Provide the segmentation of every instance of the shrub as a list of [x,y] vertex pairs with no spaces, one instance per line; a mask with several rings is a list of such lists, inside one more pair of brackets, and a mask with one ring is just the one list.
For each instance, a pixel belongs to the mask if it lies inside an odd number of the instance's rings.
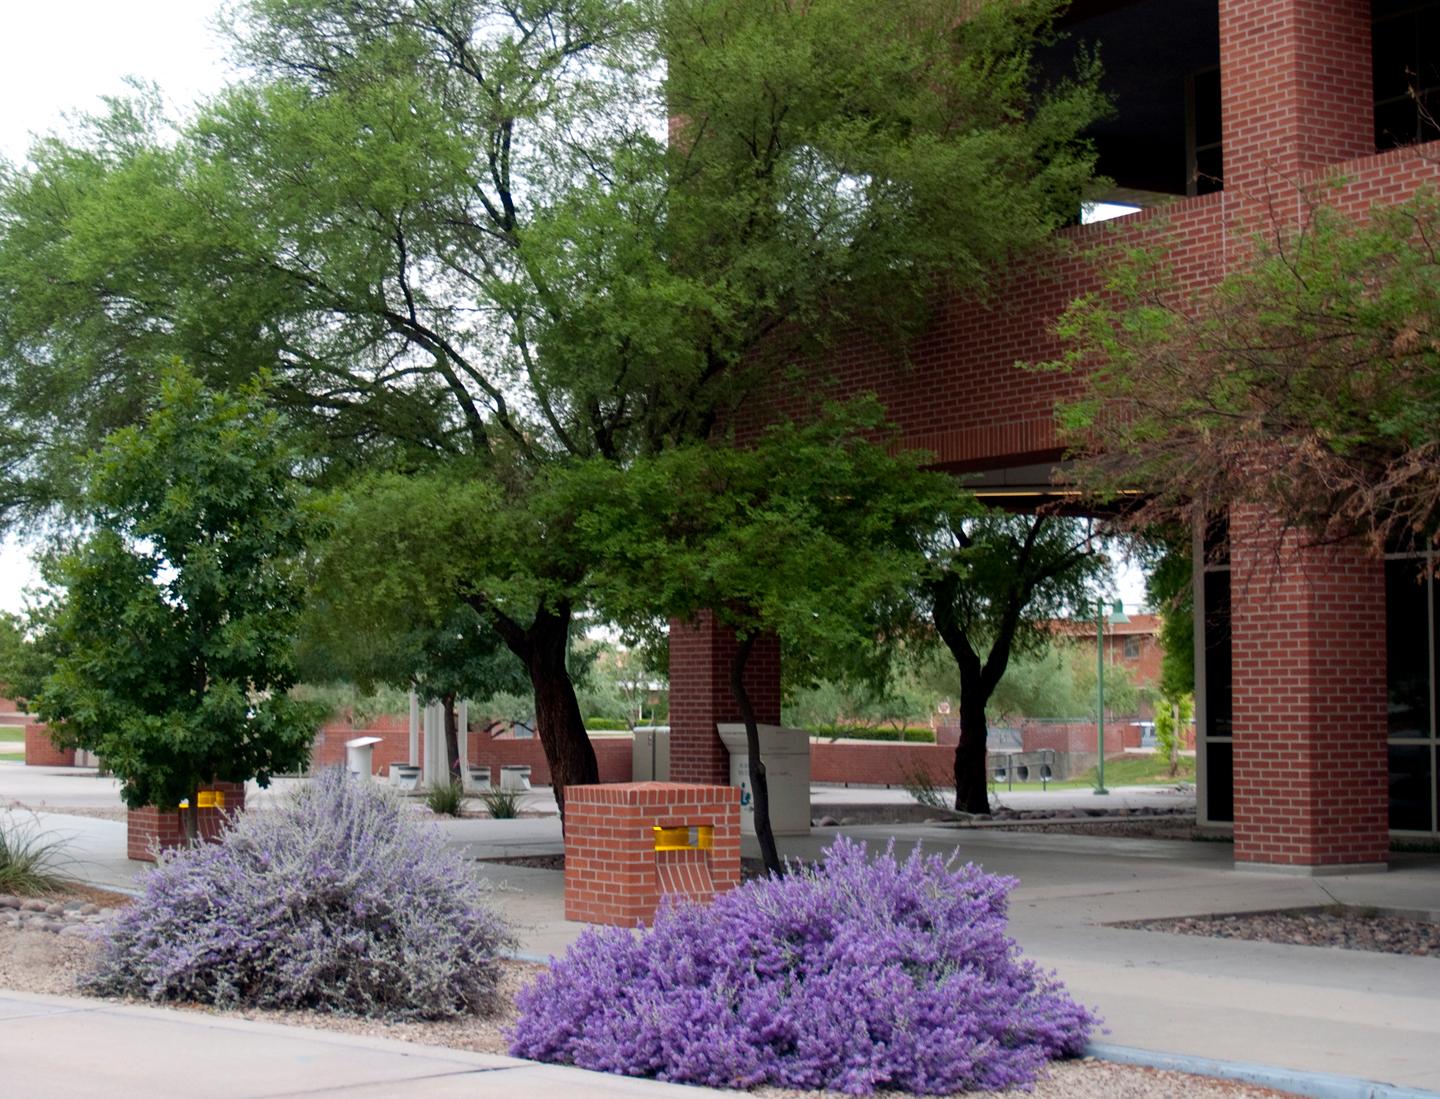
[[832,741],[842,738],[884,742],[935,743],[936,739],[934,731],[927,727],[908,726],[902,730],[891,727],[879,727],[850,724],[827,724],[809,729],[813,736],[828,738]]
[[829,1088],[862,1095],[883,1087],[932,1094],[1029,1085],[1047,1059],[1079,1053],[1097,1019],[1072,1001],[1056,979],[1024,959],[1004,932],[1006,897],[1015,882],[916,851],[899,863],[890,848],[870,862],[863,846],[840,838],[826,853],[824,866],[748,883],[704,908],[684,901],[663,907],[649,931],[589,930],[551,968],[522,992],[510,1049],[519,1056],[617,1073],[723,1087]]
[[519,817],[525,794],[521,791],[492,788],[478,793],[479,798],[485,806],[492,819],[514,819]]
[[166,854],[144,880],[144,895],[117,915],[107,929],[97,964],[82,982],[98,994],[273,1008],[301,1008],[391,1018],[434,1018],[492,1011],[497,1005],[497,952],[511,944],[506,928],[485,902],[483,886],[460,856],[444,845],[435,829],[413,819],[397,797],[373,783],[349,777],[337,768],[322,772],[278,809],[240,814],[217,843]]
[[462,815],[464,796],[461,784],[456,780],[444,785],[432,787],[426,795],[426,802],[431,811],[438,815],[457,817]]
[[953,814],[955,804],[955,792],[953,788],[945,788],[937,785],[928,769],[920,765],[916,765],[903,772],[903,785],[914,801],[929,809]]
[[33,815],[27,822],[15,812],[0,811],[0,892],[21,895],[35,895],[52,892],[64,884],[65,878],[58,870],[68,859],[65,853],[66,842],[60,838],[45,834],[40,828],[38,818]]

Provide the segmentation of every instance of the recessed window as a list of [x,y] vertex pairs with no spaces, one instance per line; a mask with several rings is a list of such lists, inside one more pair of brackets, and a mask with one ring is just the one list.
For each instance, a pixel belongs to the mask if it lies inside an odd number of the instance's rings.
[[1440,106],[1440,3],[1404,4],[1376,3],[1372,35],[1372,57],[1375,110],[1375,142],[1379,150],[1440,138],[1440,125],[1436,116]]

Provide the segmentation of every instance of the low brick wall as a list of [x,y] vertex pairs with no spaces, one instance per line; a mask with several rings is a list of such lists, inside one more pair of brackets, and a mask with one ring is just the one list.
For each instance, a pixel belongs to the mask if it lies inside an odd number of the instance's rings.
[[[346,742],[361,737],[379,737],[381,742],[374,745],[372,755],[372,773],[380,775],[388,775],[391,764],[406,764],[409,759],[409,730],[408,715],[383,715],[359,723],[341,718],[325,723],[318,731],[312,745],[310,766],[312,771],[332,766],[344,766],[346,762]],[[423,736],[419,747],[423,756]]]
[[73,749],[59,749],[50,738],[48,727],[41,723],[27,723],[24,728],[24,761],[26,765],[33,766],[69,767],[74,766],[76,753]]
[[902,744],[890,742],[835,742],[811,740],[811,780],[815,783],[888,786],[904,786],[916,772],[924,772],[936,785],[950,785],[953,780],[955,748],[948,746],[929,744]]
[[[493,738],[478,732],[471,732],[468,758],[471,767],[489,767],[491,774],[491,783],[498,782],[500,767],[507,765],[529,765],[532,769],[531,780],[534,785],[550,785],[551,777],[541,743],[537,737],[523,739]],[[633,738],[628,735],[617,736],[591,737],[590,743],[596,754],[600,784],[629,783],[633,770]]]
[[[740,880],[739,791],[737,787],[648,782],[566,787],[566,803],[564,907],[566,920],[630,927],[652,920],[663,896],[676,894],[707,902],[716,894],[737,887]],[[675,828],[713,827],[711,847],[656,851],[655,826]]]
[[[163,810],[152,806],[127,812],[127,857],[133,860],[155,862],[155,848],[168,849],[183,846],[184,835],[180,811],[173,809]],[[245,792],[243,784],[217,782],[206,788],[224,794],[224,808],[202,807],[199,811],[199,830],[201,837],[207,841],[214,841],[222,833],[227,815],[244,810]]]

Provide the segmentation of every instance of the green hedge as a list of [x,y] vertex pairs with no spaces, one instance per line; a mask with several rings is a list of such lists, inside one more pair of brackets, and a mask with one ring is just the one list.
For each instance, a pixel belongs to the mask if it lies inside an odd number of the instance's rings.
[[587,731],[629,731],[631,727],[625,720],[605,717],[586,717],[584,723]]
[[909,743],[935,743],[934,731],[927,727],[908,727],[904,729],[902,737],[899,731],[892,727],[880,728],[856,725],[827,725],[810,728],[808,731],[814,736],[832,739],[841,738],[892,742],[903,741]]

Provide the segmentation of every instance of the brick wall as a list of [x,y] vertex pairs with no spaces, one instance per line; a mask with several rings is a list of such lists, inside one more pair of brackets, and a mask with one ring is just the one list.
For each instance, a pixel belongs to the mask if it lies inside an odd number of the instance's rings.
[[[184,842],[180,811],[147,807],[127,812],[127,857],[133,860],[153,862],[155,848],[166,849],[182,846]],[[224,808],[202,807],[199,811],[199,833],[204,840],[213,841],[220,835],[229,814],[243,811],[245,800],[244,784],[217,782],[206,788],[224,794]]]
[[[531,782],[537,785],[550,785],[551,777],[539,738],[514,739],[508,738],[494,739],[480,732],[470,732],[468,763],[473,767],[490,767],[492,782],[498,782],[500,767],[504,765],[528,765],[532,767]],[[625,783],[632,777],[632,738],[628,735],[591,737],[591,744],[596,754],[600,783]]]
[[[736,644],[733,632],[718,623],[709,612],[702,612],[693,623],[671,621],[669,647],[670,677],[671,778],[676,781],[724,784],[729,779],[729,756],[715,730],[717,724],[741,721],[729,684],[729,668]],[[759,724],[778,724],[780,720],[780,657],[778,641],[770,636],[756,642],[748,661],[746,683]]]
[[[740,827],[737,787],[668,783],[629,783],[598,786],[570,786],[565,791],[566,806],[564,907],[567,920],[632,927],[651,920],[664,894],[677,893],[704,901],[739,884]],[[713,826],[713,847],[708,850],[656,852],[653,827]]]
[[1235,824],[1235,856],[1238,863],[1318,866],[1384,863],[1388,849],[1385,607],[1383,565],[1354,547],[1298,550],[1288,536],[1276,560],[1276,536],[1256,507],[1233,509],[1231,523]]
[[74,766],[76,752],[72,749],[61,749],[56,747],[51,739],[46,725],[38,723],[27,723],[24,728],[24,761],[26,765],[33,766],[69,767]]
[[[340,717],[321,726],[312,745],[311,760],[311,771],[329,766],[344,766],[346,762],[346,742],[361,737],[373,736],[381,738],[381,743],[374,745],[372,755],[372,774],[388,775],[391,764],[406,764],[409,758],[409,715],[382,715],[362,721],[357,721]],[[424,747],[422,735],[420,746],[422,758]]]
[[1374,152],[1369,0],[1219,0],[1224,181],[1227,191],[1259,194],[1282,179]]

